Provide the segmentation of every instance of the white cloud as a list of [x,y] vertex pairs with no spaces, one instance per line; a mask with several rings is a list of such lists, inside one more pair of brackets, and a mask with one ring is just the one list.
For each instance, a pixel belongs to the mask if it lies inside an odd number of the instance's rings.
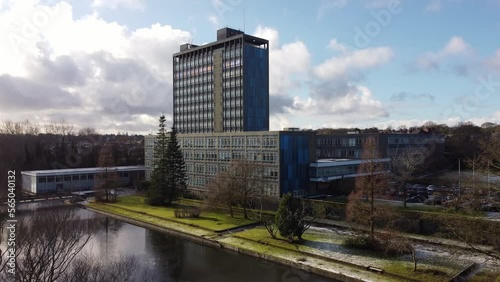
[[331,39],[327,47],[331,50],[333,51],[340,52],[343,54],[345,54],[349,52],[349,48],[341,43],[339,43],[337,39],[333,38],[335,39]]
[[144,1],[145,0],[93,0],[92,5],[92,7],[97,8],[107,8],[116,9],[121,6],[131,9],[143,10],[145,8]]
[[445,46],[441,52],[441,56],[458,55],[467,53],[470,49],[470,46],[465,42],[463,38],[458,36],[453,36]]
[[270,130],[272,131],[279,130],[283,130],[284,128],[293,127],[291,124],[291,123],[285,114],[275,114],[270,116]]
[[445,45],[442,49],[437,52],[429,52],[423,55],[418,58],[415,64],[416,68],[421,70],[440,69],[441,64],[447,59],[453,57],[459,57],[464,55],[468,55],[472,53],[472,49],[468,43],[460,36],[453,36]]
[[500,49],[498,49],[494,55],[486,60],[485,65],[490,67],[500,72]]
[[[17,36],[23,39],[19,45],[13,45],[7,40],[0,41],[0,89],[0,115],[13,120],[22,120],[36,112],[40,120],[59,120],[63,118],[68,122],[81,126],[93,126],[103,130],[146,132],[156,128],[156,119],[159,114],[165,113],[170,120],[172,112],[172,54],[179,51],[179,45],[188,41],[191,36],[188,32],[172,28],[167,25],[155,24],[149,27],[132,30],[115,22],[107,22],[95,13],[74,19],[71,4],[61,2],[49,7],[32,0],[32,6],[17,3],[25,1],[16,1],[4,11],[0,11],[0,31],[4,34]],[[33,31],[28,37],[24,31],[23,18],[30,19],[44,11],[52,11],[43,24],[33,24]],[[7,28],[16,25],[17,29]]]
[[376,100],[373,96],[373,94],[366,86],[354,86],[349,88],[349,90],[341,95],[325,98],[316,97],[315,99],[310,97],[304,100],[295,96],[292,113],[296,113],[301,112],[309,115],[332,116],[347,116],[362,119],[369,118],[384,117],[389,115],[380,101]]
[[[382,65],[390,61],[393,56],[392,48],[386,47],[376,47],[357,50],[345,54],[341,56],[333,57],[316,67],[314,70],[315,75],[322,79],[328,79],[332,80],[349,76],[353,74],[357,74],[362,71]],[[337,48],[342,45],[336,44]],[[332,42],[331,40],[330,45],[331,47]]]
[[219,27],[220,25],[220,21],[218,17],[216,15],[212,14],[208,17],[209,22],[211,22],[215,27]]
[[270,95],[285,95],[294,88],[300,87],[300,86],[307,78],[307,74],[310,68],[310,54],[306,45],[301,41],[297,40],[297,41],[280,45],[279,40],[279,35],[277,30],[269,27],[262,26],[258,26],[253,35],[269,40],[269,49]]

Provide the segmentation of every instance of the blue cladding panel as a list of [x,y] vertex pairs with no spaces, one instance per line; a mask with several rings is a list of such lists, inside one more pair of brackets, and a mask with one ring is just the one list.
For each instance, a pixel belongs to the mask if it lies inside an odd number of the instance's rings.
[[280,172],[281,170],[280,180],[281,194],[292,193],[299,190],[307,190],[309,185],[309,168],[310,162],[309,142],[310,138],[308,134],[288,134],[285,132],[280,132]]
[[268,60],[268,50],[250,45],[245,45],[244,50],[244,113],[245,117],[244,124],[244,131],[265,131],[269,130],[269,113]]

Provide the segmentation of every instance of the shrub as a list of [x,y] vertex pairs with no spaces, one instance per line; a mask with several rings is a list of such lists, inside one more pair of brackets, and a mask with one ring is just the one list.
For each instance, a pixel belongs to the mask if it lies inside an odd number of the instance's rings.
[[343,243],[346,247],[355,248],[359,249],[372,250],[376,249],[376,245],[374,241],[369,238],[371,237],[367,236],[355,236],[353,237],[347,238]]
[[302,198],[294,198],[291,194],[287,194],[283,196],[278,209],[275,216],[275,223],[278,229],[281,236],[288,239],[290,243],[293,242],[293,238],[296,236],[301,240],[301,236],[305,230],[304,222],[305,214],[303,202]]
[[175,209],[174,212],[175,217],[180,218],[198,218],[200,214],[200,209],[192,207],[193,208],[189,208]]

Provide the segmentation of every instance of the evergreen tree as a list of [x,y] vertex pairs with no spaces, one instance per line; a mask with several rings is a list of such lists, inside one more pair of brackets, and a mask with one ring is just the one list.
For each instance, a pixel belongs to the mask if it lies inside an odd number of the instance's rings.
[[165,122],[166,120],[164,115],[161,115],[159,121],[159,129],[155,143],[153,155],[153,169],[151,177],[151,185],[148,190],[147,197],[148,204],[153,205],[164,205],[166,199],[167,193],[166,193],[169,181],[169,169],[168,162],[169,160],[167,152],[169,142],[167,134],[165,127]]
[[281,236],[288,239],[290,243],[293,242],[293,239],[296,235],[300,240],[302,234],[305,230],[304,222],[305,216],[305,212],[303,200],[300,198],[296,198],[289,194],[285,194],[282,198],[277,212],[275,216],[275,223],[278,229]]
[[166,166],[168,167],[167,176],[168,181],[166,187],[166,204],[170,204],[174,200],[185,190],[187,186],[186,179],[186,168],[182,152],[178,143],[177,136],[177,132],[173,126],[169,134],[167,149]]

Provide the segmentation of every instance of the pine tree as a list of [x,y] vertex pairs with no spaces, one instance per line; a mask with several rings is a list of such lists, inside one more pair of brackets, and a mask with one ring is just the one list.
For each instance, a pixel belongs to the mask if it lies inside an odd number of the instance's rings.
[[166,200],[167,193],[166,193],[169,181],[169,172],[167,148],[169,143],[167,133],[165,127],[165,122],[166,120],[164,115],[161,115],[159,121],[159,129],[157,137],[155,141],[153,156],[153,169],[151,177],[151,185],[148,191],[147,196],[147,200],[148,204],[153,205],[164,205]]
[[167,149],[167,160],[166,160],[168,169],[167,174],[167,178],[168,180],[166,188],[166,204],[170,204],[174,200],[185,190],[187,186],[186,179],[186,168],[182,152],[178,143],[177,136],[177,132],[173,126],[169,134]]
[[305,230],[304,222],[305,216],[305,212],[303,199],[294,197],[290,194],[284,194],[280,202],[279,208],[275,215],[275,223],[278,229],[281,236],[288,239],[291,244],[295,235],[301,239],[302,234]]

